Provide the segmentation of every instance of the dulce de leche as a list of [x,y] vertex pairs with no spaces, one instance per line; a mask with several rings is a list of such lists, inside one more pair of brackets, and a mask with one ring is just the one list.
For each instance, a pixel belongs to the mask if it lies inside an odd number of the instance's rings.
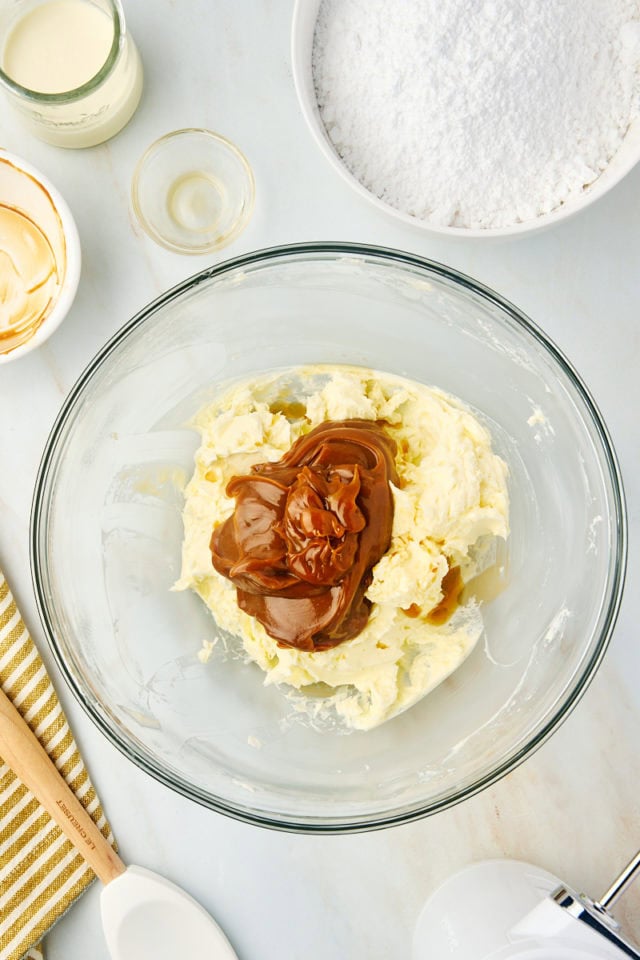
[[214,530],[210,544],[213,566],[236,586],[238,607],[260,621],[280,646],[315,651],[333,647],[357,635],[367,623],[371,604],[365,596],[375,565],[390,546],[394,504],[389,482],[398,483],[395,465],[396,444],[379,422],[354,419],[325,422],[297,440],[279,462],[254,464],[249,475],[232,477],[225,492],[236,500],[234,514]]

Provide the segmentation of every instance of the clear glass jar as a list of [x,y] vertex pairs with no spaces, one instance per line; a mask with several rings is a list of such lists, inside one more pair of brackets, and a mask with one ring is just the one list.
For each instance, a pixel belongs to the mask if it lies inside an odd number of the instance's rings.
[[[7,0],[0,0],[0,34],[3,38],[3,46],[0,52],[0,82],[8,93],[10,101],[32,133],[41,139],[58,146],[73,148],[89,147],[109,139],[121,130],[132,116],[140,100],[143,82],[142,64],[136,47],[127,30],[121,0]],[[42,15],[43,8],[48,7],[47,14],[63,17],[77,11],[78,5],[86,5],[94,15],[95,11],[109,18],[112,41],[105,60],[87,81],[71,89],[60,92],[44,92],[24,86],[7,72],[7,63],[16,34],[20,31],[25,35],[19,39],[24,44],[28,34],[24,27],[27,19]],[[86,40],[93,41],[96,35],[90,30]]]

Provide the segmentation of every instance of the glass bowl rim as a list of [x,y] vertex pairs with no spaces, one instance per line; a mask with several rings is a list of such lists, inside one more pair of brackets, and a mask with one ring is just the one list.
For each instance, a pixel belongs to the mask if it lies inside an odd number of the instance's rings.
[[[358,243],[322,241],[288,244],[264,248],[209,266],[177,284],[146,305],[109,338],[84,369],[69,392],[51,428],[37,472],[31,508],[30,529],[30,561],[32,582],[41,623],[55,662],[78,702],[105,737],[140,769],[179,794],[221,814],[246,823],[292,833],[336,834],[366,832],[410,822],[452,807],[484,790],[512,771],[541,747],[572,712],[591,682],[607,650],[617,620],[623,593],[627,562],[627,515],[623,483],[618,460],[606,424],[591,394],[572,364],[541,328],[511,302],[475,279],[443,264],[415,254],[396,249]],[[541,346],[566,375],[582,401],[599,438],[613,493],[612,524],[617,533],[616,550],[612,557],[610,597],[596,646],[566,698],[547,718],[542,728],[503,761],[456,793],[431,802],[413,803],[406,808],[374,815],[332,816],[325,820],[309,817],[305,822],[284,815],[279,817],[216,797],[188,782],[185,778],[140,751],[110,724],[107,710],[100,710],[68,665],[57,643],[54,626],[49,616],[41,572],[47,565],[39,544],[46,529],[44,507],[50,471],[61,439],[87,384],[119,344],[162,307],[203,282],[236,270],[286,259],[300,262],[313,256],[328,258],[354,257],[375,259],[427,271],[439,278],[449,280],[497,306]]]

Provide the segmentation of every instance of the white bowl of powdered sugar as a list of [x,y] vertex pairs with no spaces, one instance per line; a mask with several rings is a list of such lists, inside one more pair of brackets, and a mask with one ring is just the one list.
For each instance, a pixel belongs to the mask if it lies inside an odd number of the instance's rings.
[[323,154],[352,187],[374,205],[408,224],[450,236],[479,237],[509,236],[547,227],[583,209],[614,186],[640,158],[640,0],[436,0],[296,0],[292,32],[293,75],[302,112]]

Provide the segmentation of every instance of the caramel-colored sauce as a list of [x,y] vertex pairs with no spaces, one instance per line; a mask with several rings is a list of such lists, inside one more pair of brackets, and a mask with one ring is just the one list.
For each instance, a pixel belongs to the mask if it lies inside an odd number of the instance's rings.
[[416,603],[412,603],[409,608],[403,608],[402,611],[407,617],[414,619],[419,617],[422,612],[422,608]]
[[25,342],[32,336],[49,313],[59,287],[58,269],[53,251],[47,238],[34,221],[23,212],[11,206],[0,203],[0,352],[8,352]]
[[269,405],[270,411],[274,414],[281,413],[290,421],[298,420],[304,418],[306,414],[306,407],[304,403],[297,401],[283,400],[276,400]]
[[441,625],[448,621],[459,605],[459,599],[464,587],[459,566],[455,566],[450,568],[442,581],[441,587],[443,594],[442,600],[426,615],[425,621],[433,625]]
[[279,645],[311,652],[331,648],[359,634],[367,623],[371,605],[365,596],[374,566],[390,546],[394,503],[389,483],[398,481],[395,466],[396,445],[380,423],[356,419],[323,423],[297,440],[280,461],[254,464],[249,475],[232,477],[225,492],[236,500],[234,514],[213,531],[210,544],[213,567],[235,585],[239,608],[258,620]]

